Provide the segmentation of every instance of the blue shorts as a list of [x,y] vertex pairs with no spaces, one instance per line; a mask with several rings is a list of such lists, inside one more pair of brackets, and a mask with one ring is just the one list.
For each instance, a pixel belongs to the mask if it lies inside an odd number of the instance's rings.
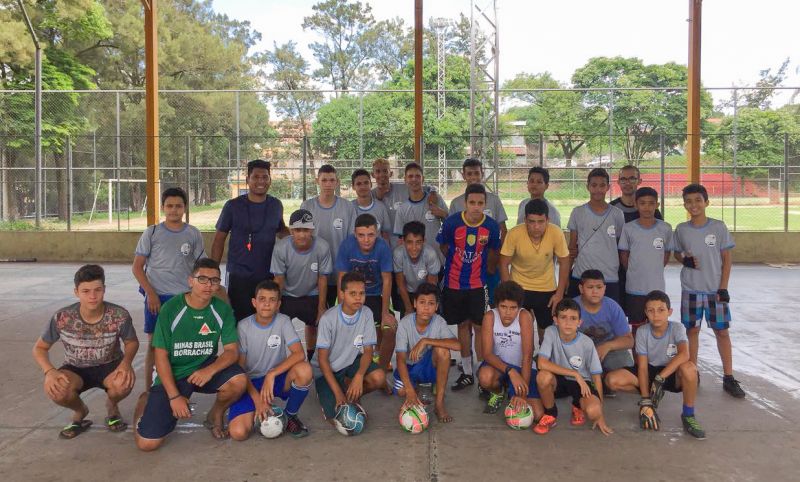
[[[140,287],[139,292],[143,294],[144,298],[144,332],[148,334],[153,334],[155,328],[158,316],[158,313],[154,314],[150,312],[148,308],[147,301],[147,297]],[[168,294],[166,295],[158,295],[159,301],[162,306],[175,295]]]
[[729,303],[717,301],[716,294],[694,293],[683,290],[681,301],[681,321],[687,330],[695,327],[700,328],[704,317],[708,327],[714,330],[722,330],[730,328],[731,316]]
[[[230,421],[240,415],[255,411],[255,404],[247,390],[238,400],[231,405],[229,410],[228,419]],[[285,401],[289,395],[289,391],[284,391],[284,388],[288,371],[276,376],[273,388],[273,396],[277,397]],[[263,376],[251,379],[253,385],[259,392],[262,388],[265,378]]]
[[487,273],[487,283],[488,299],[488,303],[492,308],[495,305],[494,300],[494,294],[496,287],[500,284],[499,264],[496,269],[494,274]]
[[[168,396],[162,384],[151,386],[144,411],[137,423],[136,429],[140,437],[147,439],[161,439],[174,430],[178,419],[173,416]],[[209,394],[215,393],[233,377],[245,374],[237,362],[216,374],[202,387],[193,384],[188,381],[188,377],[176,380],[177,387],[181,395],[189,399],[194,392]],[[217,357],[209,357],[199,368],[206,367],[215,361]]]
[[[511,385],[509,376],[493,367],[484,361],[480,365],[479,370],[485,366],[493,369],[500,374],[499,382],[502,386],[504,384],[508,385],[508,398],[513,398],[516,394],[515,388]],[[538,371],[531,367],[527,398],[536,399],[540,398],[536,379]],[[522,372],[520,368],[514,365],[508,364],[515,369],[521,374]]]
[[[413,364],[406,364],[409,376],[412,383],[416,385],[420,383],[436,383],[436,368],[433,363],[433,349],[429,348],[420,360]],[[404,384],[397,369],[394,370],[394,382],[393,393],[396,394],[400,390],[404,388]]]

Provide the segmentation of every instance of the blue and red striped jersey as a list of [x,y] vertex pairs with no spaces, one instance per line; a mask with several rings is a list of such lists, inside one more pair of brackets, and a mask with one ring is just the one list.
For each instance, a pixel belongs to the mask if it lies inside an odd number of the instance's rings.
[[444,286],[457,290],[464,290],[480,288],[486,285],[486,278],[489,249],[500,250],[500,229],[496,221],[490,217],[484,215],[480,223],[473,225],[469,224],[464,217],[464,212],[458,212],[446,218],[437,236],[437,243],[448,245],[444,274]]

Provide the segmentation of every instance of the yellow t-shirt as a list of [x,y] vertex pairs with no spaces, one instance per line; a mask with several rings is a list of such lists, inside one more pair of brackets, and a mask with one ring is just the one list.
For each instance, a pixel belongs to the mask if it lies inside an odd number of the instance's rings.
[[559,227],[551,223],[547,227],[538,247],[536,248],[528,235],[525,223],[508,230],[500,255],[511,257],[511,279],[519,284],[527,291],[549,292],[556,290],[554,263],[554,257],[567,257],[569,253],[564,234]]

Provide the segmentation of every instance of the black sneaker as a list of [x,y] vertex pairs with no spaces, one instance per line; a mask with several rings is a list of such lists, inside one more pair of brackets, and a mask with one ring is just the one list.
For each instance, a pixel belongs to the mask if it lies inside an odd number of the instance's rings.
[[610,389],[606,387],[604,387],[604,394],[603,392],[604,398],[610,399],[615,398],[616,398],[617,394],[616,391]]
[[478,388],[478,393],[479,399],[480,399],[484,401],[488,401],[490,398],[490,392],[479,385]]
[[450,388],[455,391],[459,391],[474,384],[474,377],[471,375],[461,374],[456,381]]
[[287,420],[287,424],[286,431],[290,434],[295,438],[301,438],[307,436],[309,432],[305,425],[301,422],[297,415],[288,415]]
[[723,390],[733,397],[738,398],[745,398],[746,395],[744,391],[741,387],[739,382],[732,376],[728,377],[727,376],[723,378]]
[[699,424],[694,416],[686,416],[682,415],[681,418],[683,424],[684,430],[694,437],[700,440],[704,440],[706,437],[705,432]]
[[493,393],[487,391],[489,395],[486,405],[482,413],[489,414],[495,414],[499,410],[504,398],[503,394],[499,393]]

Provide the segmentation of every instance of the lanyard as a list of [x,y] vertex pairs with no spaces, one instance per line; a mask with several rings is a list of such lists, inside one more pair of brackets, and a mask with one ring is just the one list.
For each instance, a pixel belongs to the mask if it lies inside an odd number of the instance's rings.
[[[248,252],[252,251],[252,240],[253,234],[258,232],[262,230],[266,222],[265,216],[263,217],[260,226],[254,231],[253,227],[250,208],[252,203],[249,200],[245,195],[246,208],[247,216],[247,230],[248,234],[247,241],[245,245]],[[267,202],[265,198],[265,203]]]

